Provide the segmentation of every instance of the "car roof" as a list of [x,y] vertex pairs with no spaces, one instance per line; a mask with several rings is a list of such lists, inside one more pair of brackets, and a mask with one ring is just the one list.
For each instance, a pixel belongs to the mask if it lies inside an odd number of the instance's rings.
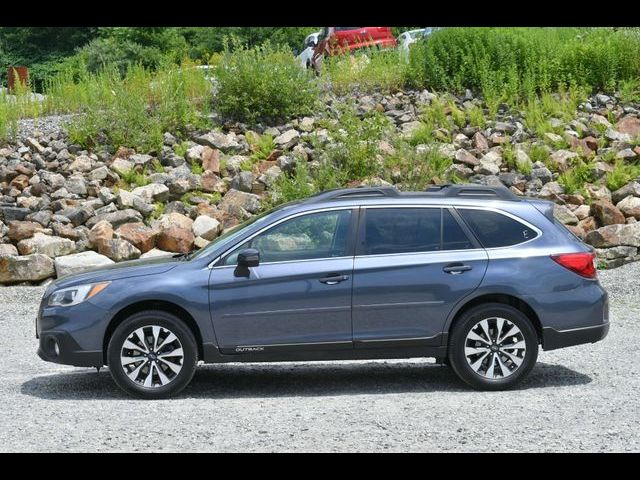
[[504,186],[489,186],[473,184],[461,185],[446,185],[433,186],[424,191],[402,192],[393,187],[362,187],[330,190],[318,193],[307,198],[291,202],[281,206],[276,210],[297,211],[306,211],[330,208],[366,206],[421,205],[484,207],[491,207],[508,210],[512,210],[527,202],[522,201],[530,199],[516,195]]

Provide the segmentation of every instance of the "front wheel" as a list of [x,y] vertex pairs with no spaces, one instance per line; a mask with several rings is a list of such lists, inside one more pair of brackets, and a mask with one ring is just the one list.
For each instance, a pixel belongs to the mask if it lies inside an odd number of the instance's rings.
[[116,329],[109,342],[107,356],[110,372],[117,385],[131,395],[150,399],[165,398],[179,393],[190,381],[193,376],[197,362],[197,346],[192,332],[179,318],[167,312],[150,310],[134,314],[121,323]]
[[481,390],[503,390],[513,387],[527,375],[536,363],[538,352],[538,338],[536,332],[529,319],[520,311],[508,305],[492,303],[477,306],[464,313],[454,327],[450,339],[448,356],[453,369],[460,378],[474,388]]

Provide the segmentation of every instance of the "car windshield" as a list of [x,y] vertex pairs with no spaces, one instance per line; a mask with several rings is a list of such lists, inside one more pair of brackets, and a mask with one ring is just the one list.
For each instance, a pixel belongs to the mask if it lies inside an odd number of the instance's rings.
[[291,202],[286,204],[278,206],[261,213],[234,227],[212,241],[205,247],[194,253],[190,258],[193,259],[205,256],[213,250],[219,245],[228,240],[241,237],[245,230],[252,225],[268,224],[273,214],[298,202]]

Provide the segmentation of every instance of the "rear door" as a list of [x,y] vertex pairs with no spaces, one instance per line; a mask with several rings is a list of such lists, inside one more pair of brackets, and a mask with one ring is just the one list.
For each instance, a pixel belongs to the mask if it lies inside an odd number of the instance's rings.
[[487,255],[452,209],[428,206],[387,207],[362,207],[360,218],[353,279],[353,336],[356,347],[394,345],[440,345],[441,333],[448,314],[457,302],[478,287],[487,267]]

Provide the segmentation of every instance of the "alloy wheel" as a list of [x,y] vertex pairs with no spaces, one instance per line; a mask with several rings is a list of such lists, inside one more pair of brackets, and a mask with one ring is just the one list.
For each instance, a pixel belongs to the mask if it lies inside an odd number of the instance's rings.
[[174,380],[182,370],[184,355],[182,344],[176,335],[167,328],[156,325],[148,325],[136,329],[127,337],[122,346],[120,356],[122,368],[129,379],[140,386],[150,388],[156,388],[165,386]]
[[467,363],[476,374],[486,379],[500,379],[512,375],[524,362],[526,351],[526,343],[522,331],[513,323],[506,319],[499,317],[490,317],[478,321],[468,332],[464,344]]

